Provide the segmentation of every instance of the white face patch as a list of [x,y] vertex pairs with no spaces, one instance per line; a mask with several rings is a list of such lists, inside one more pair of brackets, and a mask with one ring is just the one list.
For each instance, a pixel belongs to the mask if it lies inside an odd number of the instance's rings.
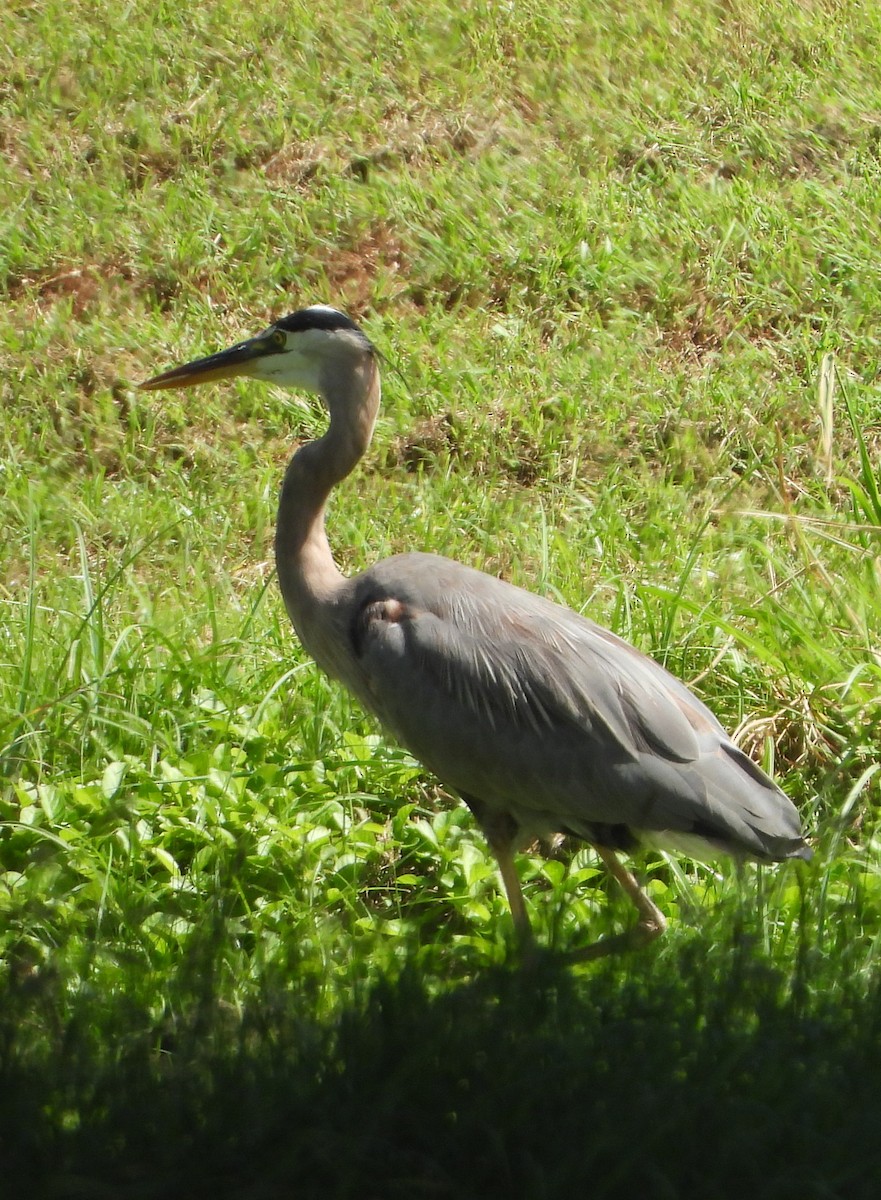
[[306,333],[286,333],[287,348],[281,352],[269,354],[254,361],[252,373],[253,377],[286,386],[312,392],[319,391],[320,374],[323,360],[327,357],[327,348],[308,344]]
[[311,328],[300,331],[286,333],[288,348],[292,351],[298,351],[303,354],[319,355],[326,356],[333,353],[336,347],[339,335],[337,331],[331,331],[319,328]]

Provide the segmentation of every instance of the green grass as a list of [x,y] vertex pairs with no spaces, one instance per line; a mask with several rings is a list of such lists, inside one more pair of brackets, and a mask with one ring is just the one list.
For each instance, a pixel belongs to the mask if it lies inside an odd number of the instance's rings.
[[[595,1195],[874,1196],[881,863],[877,729],[881,726],[881,397],[878,386],[881,190],[881,16],[870,6],[796,2],[310,5],[264,1],[171,6],[45,0],[0,11],[0,561],[0,1084],[3,1154],[33,1195],[230,1195],[549,1196],[590,1181]],[[817,851],[811,867],[732,873],[654,857],[638,867],[671,926],[664,942],[639,958],[522,980],[510,969],[511,925],[488,854],[467,813],[310,664],[289,628],[271,573],[275,492],[292,446],[322,429],[317,404],[245,383],[171,395],[137,392],[135,382],[317,300],[357,316],[391,363],[377,435],[361,470],[333,500],[330,538],[346,571],[412,547],[443,552],[574,606],[627,637],[693,685],[801,807]],[[561,947],[625,925],[630,911],[584,849],[520,864],[540,940]]]

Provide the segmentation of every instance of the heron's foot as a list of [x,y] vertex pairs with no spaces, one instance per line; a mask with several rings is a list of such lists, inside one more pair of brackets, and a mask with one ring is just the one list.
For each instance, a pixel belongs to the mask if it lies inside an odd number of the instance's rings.
[[566,963],[574,963],[592,961],[610,955],[629,952],[643,948],[664,933],[667,923],[661,912],[655,908],[655,912],[639,921],[635,926],[619,934],[601,939],[587,946],[564,952],[563,958]]

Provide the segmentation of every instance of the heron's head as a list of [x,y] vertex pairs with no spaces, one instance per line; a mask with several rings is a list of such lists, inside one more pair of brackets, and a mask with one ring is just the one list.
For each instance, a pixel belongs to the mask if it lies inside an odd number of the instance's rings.
[[275,322],[260,334],[217,353],[193,361],[160,374],[140,385],[143,389],[154,390],[181,388],[201,383],[239,376],[246,376],[288,387],[328,394],[334,377],[373,367],[374,349],[370,341],[348,316],[328,306],[318,305],[300,310]]

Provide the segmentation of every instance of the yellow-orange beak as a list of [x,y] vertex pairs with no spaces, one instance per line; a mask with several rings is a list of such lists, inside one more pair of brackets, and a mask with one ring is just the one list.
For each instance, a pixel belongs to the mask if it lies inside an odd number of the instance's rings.
[[239,343],[230,348],[174,368],[157,375],[139,385],[142,390],[161,390],[174,389],[253,373],[252,366],[255,361],[279,350],[267,337],[258,336]]

